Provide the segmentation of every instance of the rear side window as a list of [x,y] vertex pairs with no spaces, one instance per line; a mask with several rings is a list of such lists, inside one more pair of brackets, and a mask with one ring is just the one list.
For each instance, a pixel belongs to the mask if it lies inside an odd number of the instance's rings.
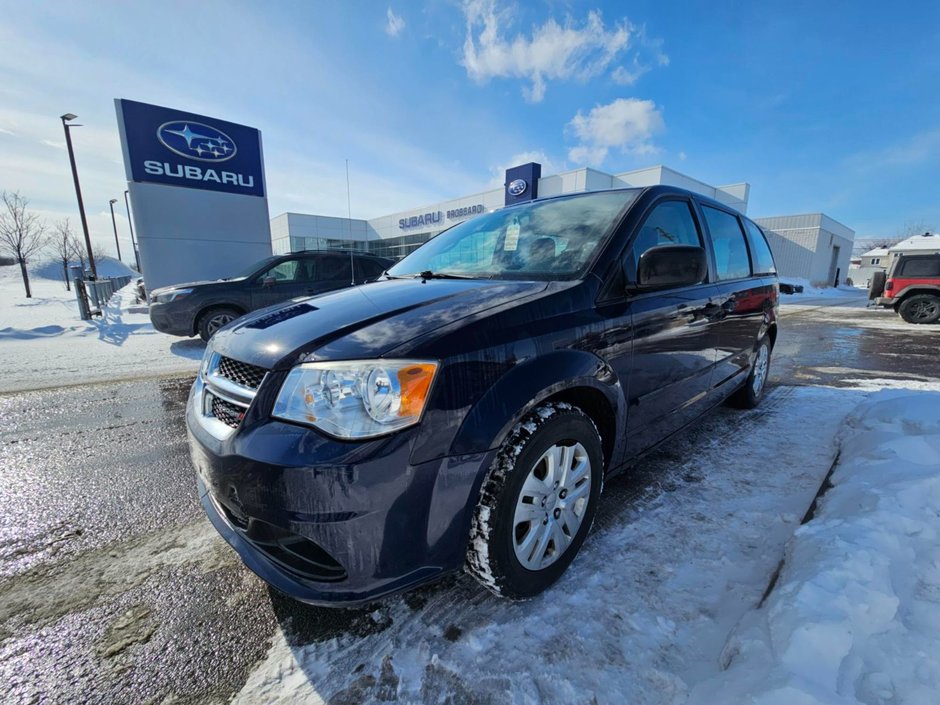
[[386,268],[383,264],[377,261],[364,259],[357,260],[360,273],[361,273],[359,279],[372,280],[376,279],[382,275]]
[[754,272],[756,274],[777,274],[773,257],[765,236],[758,226],[749,220],[745,219],[744,221],[749,237],[750,250],[752,255]]
[[703,212],[710,233],[715,254],[717,276],[719,280],[730,280],[744,278],[751,275],[751,268],[749,254],[744,233],[741,228],[737,217],[723,211],[706,206],[702,206]]
[[320,258],[317,262],[316,279],[320,281],[334,281],[339,280],[348,282],[352,280],[351,266],[348,256],[328,256]]
[[902,259],[899,271],[895,276],[902,276],[910,278],[917,277],[940,277],[940,255],[934,258],[910,259]]

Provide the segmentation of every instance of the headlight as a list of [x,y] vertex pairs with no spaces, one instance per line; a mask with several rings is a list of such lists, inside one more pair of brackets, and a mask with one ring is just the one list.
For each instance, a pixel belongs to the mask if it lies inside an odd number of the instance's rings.
[[331,435],[346,439],[362,439],[386,434],[415,424],[420,420],[438,364],[425,361],[375,360],[344,362],[320,362],[303,364],[291,370],[280,391],[273,410],[274,417],[316,427]]
[[189,288],[183,289],[175,289],[164,292],[157,293],[153,296],[153,300],[158,303],[170,303],[191,293],[193,289]]

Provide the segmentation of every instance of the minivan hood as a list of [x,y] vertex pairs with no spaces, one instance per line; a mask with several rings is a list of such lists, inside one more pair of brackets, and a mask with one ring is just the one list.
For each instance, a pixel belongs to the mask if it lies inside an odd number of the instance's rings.
[[[215,335],[211,343],[212,348],[223,355],[270,369],[293,366],[300,355],[311,353],[319,359],[359,359],[375,357],[450,323],[545,290],[547,282],[474,280],[403,279],[381,281],[340,290],[313,297],[300,299],[251,313]],[[328,353],[320,350],[328,345]]]

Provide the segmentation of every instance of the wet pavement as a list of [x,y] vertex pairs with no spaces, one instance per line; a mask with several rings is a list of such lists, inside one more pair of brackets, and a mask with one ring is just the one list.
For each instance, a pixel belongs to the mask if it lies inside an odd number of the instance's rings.
[[[197,502],[185,441],[183,410],[191,379],[169,379],[103,384],[0,396],[0,702],[227,702],[241,687],[280,629],[300,644],[344,633],[366,635],[386,628],[373,610],[330,610],[305,607],[272,593],[243,566],[207,523]],[[911,326],[889,311],[863,309],[855,297],[837,305],[784,306],[771,383],[775,385],[910,386],[940,379],[940,326]],[[640,502],[691,480],[669,470],[703,440],[718,435],[729,413],[722,409],[649,458],[642,473],[610,482],[598,520],[600,531],[625,501]],[[398,599],[419,614],[430,597],[449,590],[465,607],[486,595],[463,575]]]

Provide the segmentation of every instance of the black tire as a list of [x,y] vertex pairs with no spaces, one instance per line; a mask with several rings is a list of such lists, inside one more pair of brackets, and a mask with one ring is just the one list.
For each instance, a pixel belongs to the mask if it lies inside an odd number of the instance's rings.
[[216,330],[231,321],[243,315],[241,311],[232,307],[222,306],[217,306],[209,309],[201,313],[197,323],[197,330],[199,335],[204,341],[208,342]]
[[[745,409],[752,409],[757,407],[763,397],[769,375],[771,360],[771,349],[769,337],[765,336],[758,344],[755,350],[754,362],[744,385],[732,395],[729,401],[735,407]],[[766,353],[765,364],[761,367],[761,357]],[[758,374],[762,376],[760,384],[756,384]]]
[[[484,479],[479,500],[472,519],[466,569],[494,594],[514,599],[530,598],[544,591],[562,575],[577,554],[592,524],[603,483],[604,463],[600,436],[594,423],[583,411],[567,403],[553,402],[538,406],[514,427],[502,445]],[[575,452],[590,461],[590,467],[580,475],[579,488],[585,476],[590,478],[590,486],[584,490],[584,502],[570,505],[572,513],[582,508],[580,523],[573,533],[566,530],[569,513],[554,502],[564,503],[565,493],[557,488],[546,495],[546,503],[524,502],[521,498],[526,481],[542,467],[542,457],[558,446],[571,447],[572,478],[578,462]],[[556,554],[553,537],[537,560],[552,560],[544,568],[534,570],[523,565],[516,553],[516,542],[533,533],[535,553],[541,545],[536,536],[553,535],[552,529],[564,532],[562,539],[571,542]],[[538,513],[545,510],[545,518],[531,521],[524,535],[517,533],[524,523],[514,524],[517,508],[530,506]],[[526,489],[527,500],[532,490]]]
[[882,270],[878,270],[873,273],[869,283],[869,300],[873,300],[878,297],[881,296],[884,291],[887,277],[886,272]]
[[898,312],[906,322],[914,324],[932,324],[940,320],[940,296],[929,294],[917,294],[904,299],[898,308]]

